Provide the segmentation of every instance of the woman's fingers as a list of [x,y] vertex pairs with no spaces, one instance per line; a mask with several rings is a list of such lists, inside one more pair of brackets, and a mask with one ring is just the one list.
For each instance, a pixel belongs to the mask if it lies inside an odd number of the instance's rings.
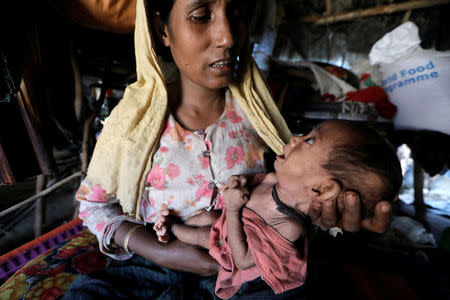
[[321,203],[317,202],[313,202],[310,206],[308,214],[313,224],[317,225],[323,228],[329,228],[335,226],[339,227],[346,231],[352,232],[356,232],[362,227],[372,232],[383,233],[387,230],[391,221],[391,213],[392,208],[389,202],[385,201],[379,202],[376,206],[374,216],[361,221],[361,215],[360,200],[357,194],[351,191],[346,193],[342,200],[340,198],[338,202],[339,209],[342,213],[342,219],[338,221],[338,214],[336,208],[336,201],[331,200]]
[[322,204],[319,202],[312,202],[309,209],[308,215],[310,218],[313,224],[320,226],[319,222],[319,218],[321,217]]
[[344,205],[342,217],[342,229],[351,232],[355,232],[359,230],[361,225],[360,203],[359,198],[357,194],[353,192],[346,192],[344,198]]
[[337,217],[336,205],[336,201],[334,200],[329,200],[327,201],[322,203],[322,209],[321,213],[322,221],[326,228],[334,227],[337,223],[338,215]]
[[388,229],[391,219],[392,208],[390,203],[386,201],[381,201],[376,205],[375,210],[374,217],[365,219],[362,222],[362,227],[370,231],[380,233],[384,233]]

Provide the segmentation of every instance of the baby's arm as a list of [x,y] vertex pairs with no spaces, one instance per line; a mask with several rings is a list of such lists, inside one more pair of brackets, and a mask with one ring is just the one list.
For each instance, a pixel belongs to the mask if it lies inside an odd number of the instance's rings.
[[206,249],[210,249],[209,248],[210,226],[197,227],[193,227],[188,225],[182,224],[173,224],[171,228],[172,232],[176,238],[185,243],[197,246],[200,246]]
[[170,239],[170,230],[177,239],[185,243],[209,249],[209,243],[210,227],[217,219],[219,215],[217,212],[205,212],[192,217],[187,220],[185,224],[177,223],[173,223],[173,219],[170,215],[170,210],[164,204],[159,212],[153,228],[154,228],[160,242],[167,243]]
[[254,261],[249,250],[241,219],[241,215],[242,209],[249,200],[249,192],[247,188],[241,184],[240,178],[236,176],[231,176],[227,184],[228,188],[224,191],[224,195],[226,203],[226,219],[227,223],[228,239],[234,262],[237,268],[243,270],[247,269],[255,265]]

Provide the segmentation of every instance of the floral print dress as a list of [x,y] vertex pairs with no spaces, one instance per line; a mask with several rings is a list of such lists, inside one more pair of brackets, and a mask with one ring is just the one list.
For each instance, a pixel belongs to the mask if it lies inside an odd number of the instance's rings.
[[[141,216],[144,222],[153,223],[161,206],[165,204],[180,217],[185,220],[202,209],[221,209],[223,204],[223,197],[219,186],[226,182],[231,175],[242,174],[254,175],[265,171],[264,154],[269,149],[256,132],[235,100],[231,97],[231,93],[227,90],[225,109],[218,120],[203,130],[191,131],[184,129],[170,114],[160,141],[160,146],[153,158],[153,165],[147,176],[145,196],[142,202]],[[100,251],[117,259],[127,259],[130,255],[112,246],[112,239],[115,231],[123,221],[138,222],[123,212],[117,198],[113,195],[109,195],[98,185],[93,186],[85,179],[76,194],[76,199],[81,201],[79,215],[85,224],[99,239]]]

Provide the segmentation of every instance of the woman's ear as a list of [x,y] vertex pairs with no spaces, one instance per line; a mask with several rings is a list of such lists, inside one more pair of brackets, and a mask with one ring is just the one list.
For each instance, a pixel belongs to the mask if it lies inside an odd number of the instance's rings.
[[168,26],[162,22],[161,17],[160,19],[160,15],[158,12],[154,15],[153,20],[153,27],[158,39],[164,46],[169,47],[170,43],[169,37]]
[[341,185],[336,180],[329,178],[322,180],[319,184],[315,185],[310,188],[310,193],[314,201],[322,202],[326,202],[328,200],[337,198],[341,191]]

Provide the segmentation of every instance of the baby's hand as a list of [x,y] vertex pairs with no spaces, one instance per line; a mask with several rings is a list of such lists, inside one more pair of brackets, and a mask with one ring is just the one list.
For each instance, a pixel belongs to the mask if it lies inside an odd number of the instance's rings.
[[226,206],[227,211],[240,211],[244,205],[248,202],[249,198],[249,189],[245,186],[247,179],[243,176],[231,176],[228,181],[225,188],[223,193],[224,195]]
[[170,239],[170,230],[169,230],[172,224],[172,219],[170,216],[170,211],[167,206],[166,204],[162,204],[159,212],[158,213],[157,218],[154,224],[153,228],[158,236],[158,240],[163,243],[167,243]]
[[248,176],[244,175],[233,175],[231,176],[230,176],[226,184],[225,185],[225,189],[227,188],[244,187],[246,186],[248,178]]

